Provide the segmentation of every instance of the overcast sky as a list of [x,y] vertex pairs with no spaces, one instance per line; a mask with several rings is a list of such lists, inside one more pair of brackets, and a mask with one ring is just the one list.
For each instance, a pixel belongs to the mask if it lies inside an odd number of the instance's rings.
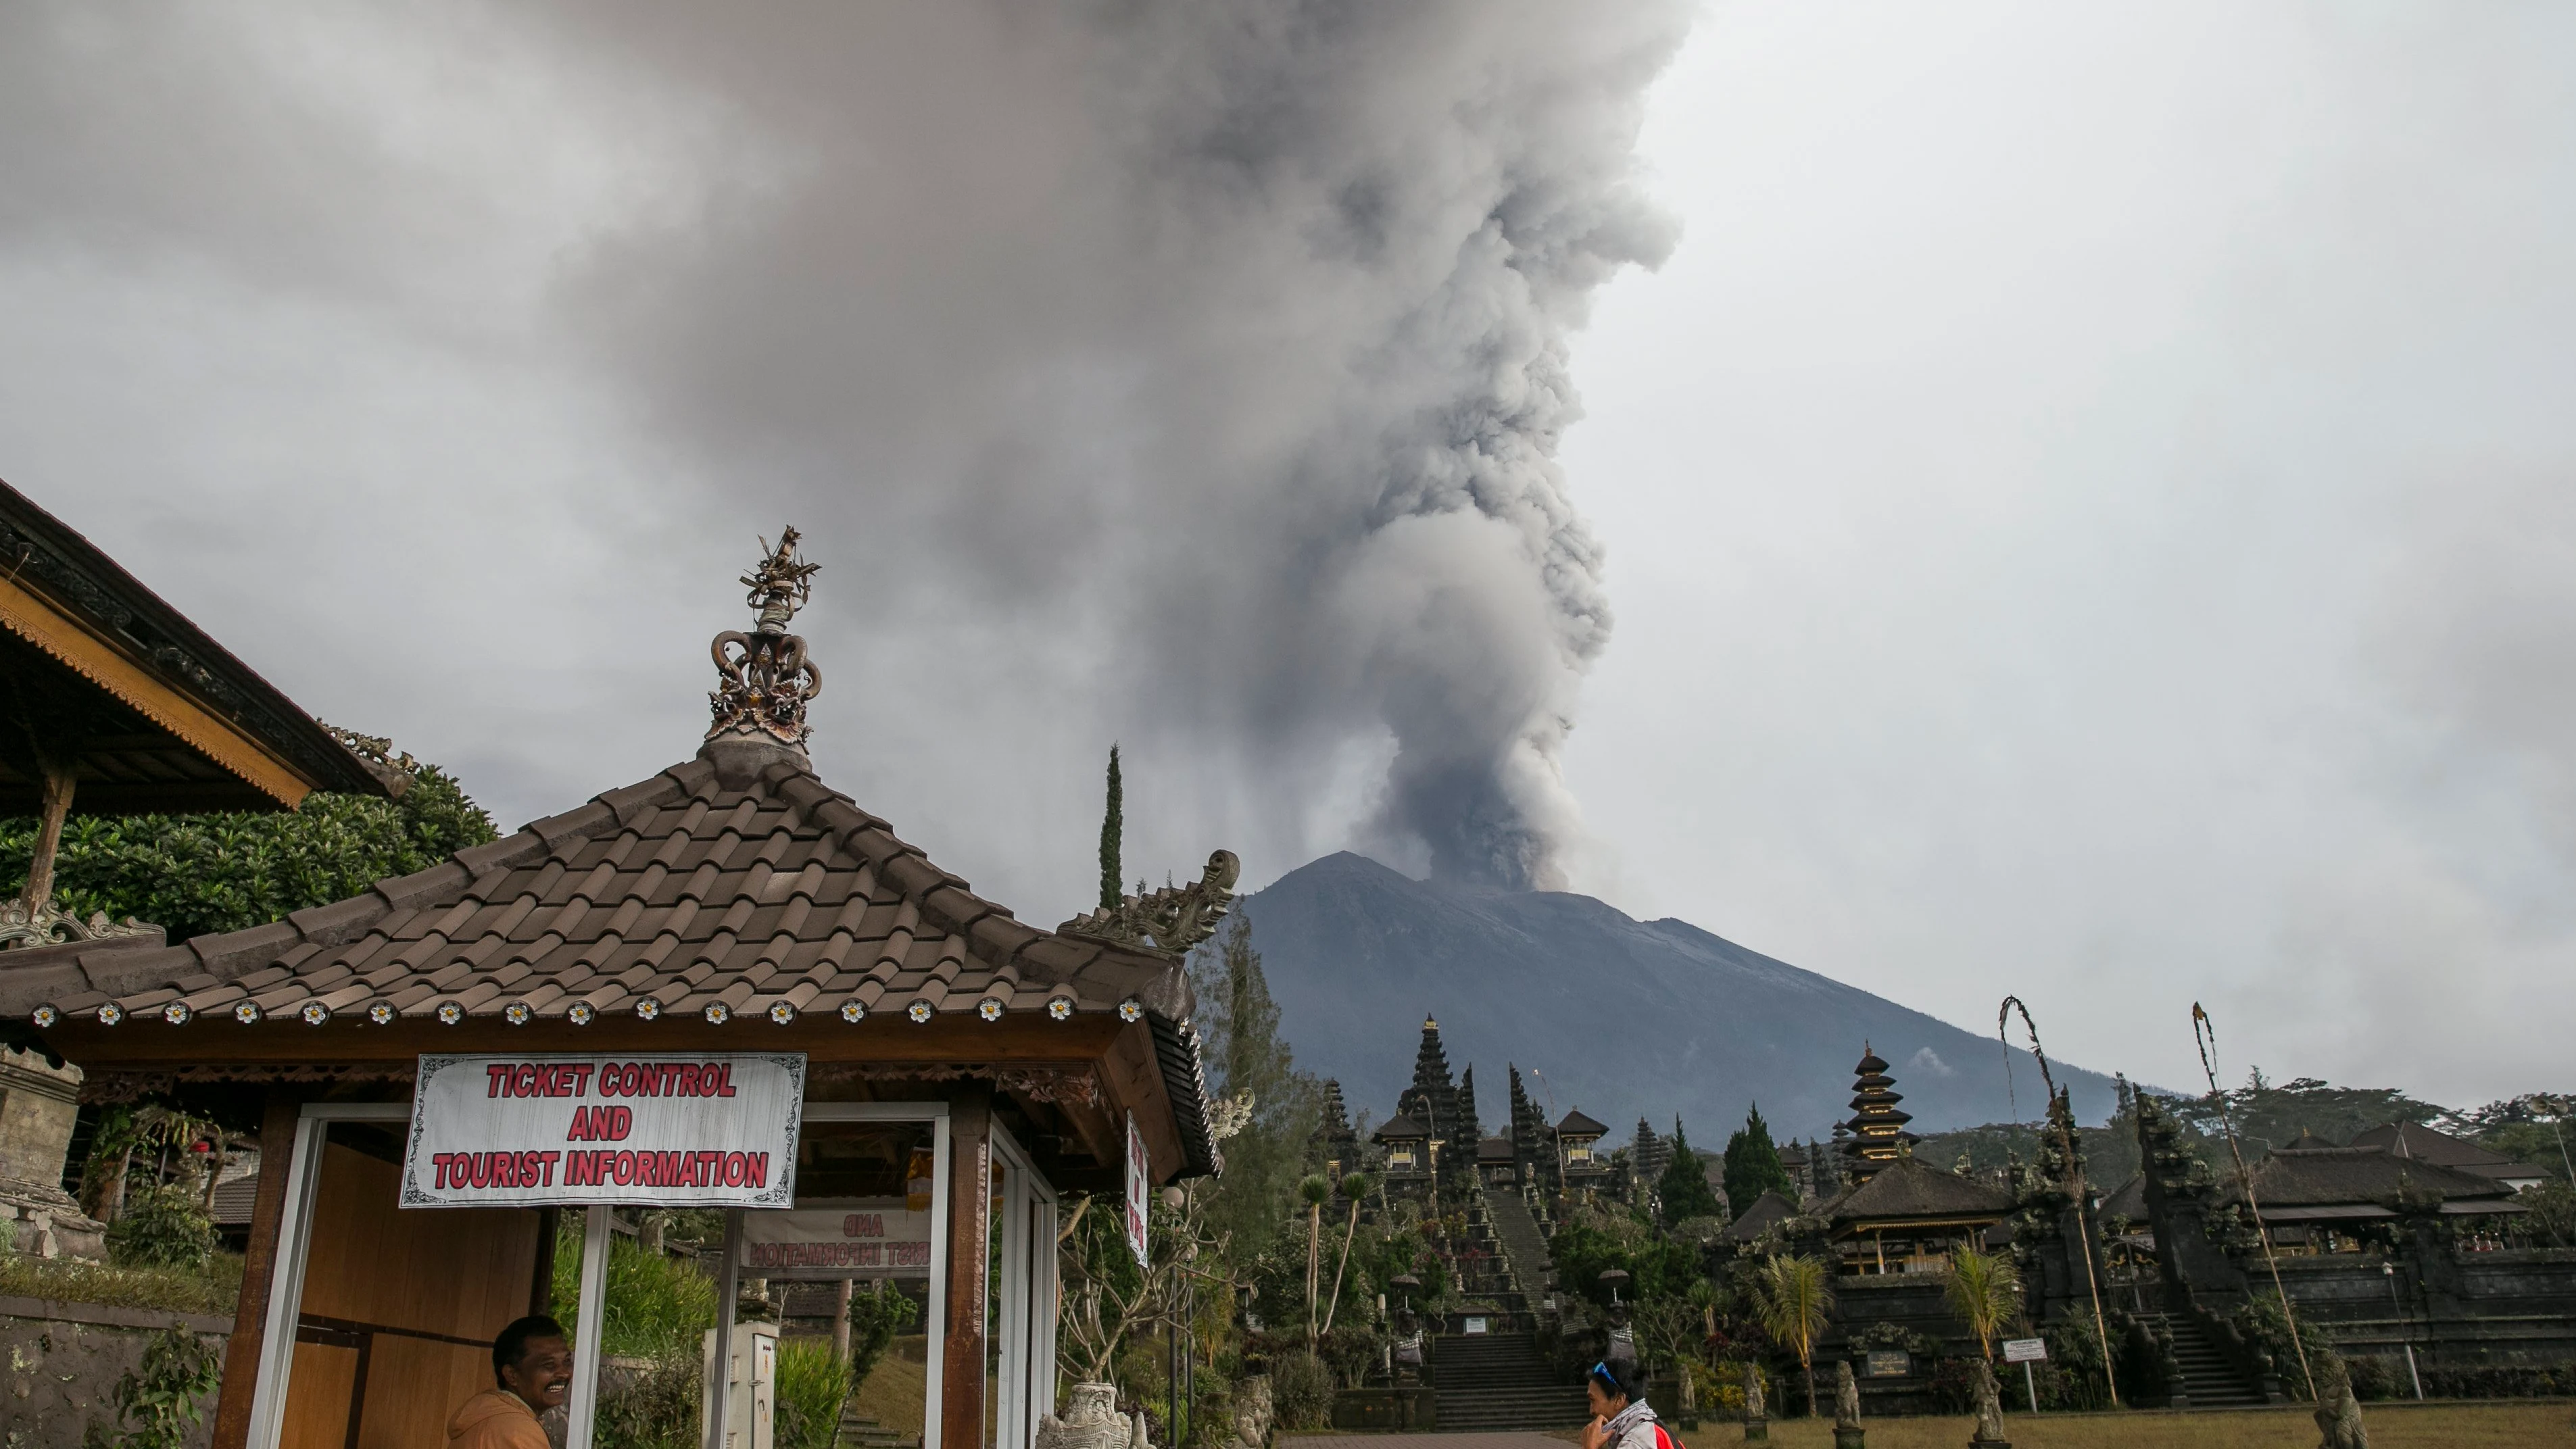
[[803,626],[831,680],[814,713],[822,772],[980,887],[1044,924],[1086,903],[1101,753],[1127,742],[1130,867],[1157,877],[1234,844],[1256,883],[1343,845],[1467,878],[1571,884],[1983,1028],[2011,989],[2069,1059],[2187,1086],[2192,999],[2217,1013],[2229,1066],[2405,1087],[2452,1102],[2567,1085],[2558,1009],[2576,940],[2576,406],[2576,14],[2556,6],[1764,6],[1334,6],[733,8],[564,5],[423,12],[16,5],[0,27],[0,475],[85,531],[311,709],[449,764],[511,825],[684,758],[704,725],[705,637],[745,616],[732,576],[790,519],[825,569]]

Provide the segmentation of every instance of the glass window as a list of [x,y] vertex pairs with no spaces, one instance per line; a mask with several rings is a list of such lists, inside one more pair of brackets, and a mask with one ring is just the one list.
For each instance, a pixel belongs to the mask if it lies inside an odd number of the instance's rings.
[[[800,1131],[794,1208],[739,1213],[738,1290],[726,1412],[726,1449],[832,1449],[833,1444],[921,1443],[928,1428],[935,1377],[929,1328],[937,1259],[936,1134],[931,1121],[816,1121],[809,1118]],[[711,1369],[714,1350],[710,1331],[704,1352]]]

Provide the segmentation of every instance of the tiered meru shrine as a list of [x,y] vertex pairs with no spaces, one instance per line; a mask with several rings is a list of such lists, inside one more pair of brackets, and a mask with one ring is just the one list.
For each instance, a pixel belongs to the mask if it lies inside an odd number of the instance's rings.
[[[1943,1296],[1953,1251],[1966,1246],[2015,1259],[2034,1328],[2107,1337],[2133,1397],[2152,1407],[2253,1405],[2290,1396],[2297,1366],[2276,1360],[2245,1330],[2243,1314],[2264,1273],[2244,1187],[2215,1177],[2180,1145],[2180,1128],[2154,1097],[2122,1087],[2124,1120],[2135,1121],[2146,1167],[2122,1184],[2086,1182],[2067,1097],[2054,1100],[2035,1161],[1982,1171],[1925,1161],[1888,1061],[1866,1045],[1854,1068],[1850,1112],[1826,1142],[1788,1142],[1778,1152],[1793,1189],[1728,1204],[1719,1153],[1697,1151],[1723,1219],[1666,1226],[1699,1247],[1712,1276],[1745,1259],[1795,1251],[1831,1264],[1838,1281],[1819,1361],[1850,1361],[1871,1414],[1931,1412],[1936,1365],[1977,1351]],[[1628,1333],[1618,1285],[1561,1281],[1548,1245],[1586,1204],[1654,1213],[1675,1143],[1642,1120],[1625,1143],[1577,1107],[1551,1123],[1509,1065],[1504,1130],[1486,1133],[1472,1066],[1454,1075],[1437,1021],[1425,1019],[1411,1083],[1363,1143],[1337,1082],[1327,1082],[1317,1154],[1330,1172],[1375,1171],[1388,1194],[1424,1205],[1419,1220],[1459,1293],[1428,1331],[1436,1386],[1350,1407],[1349,1427],[1424,1426],[1463,1430],[1550,1421],[1574,1373]],[[2410,1124],[2380,1127],[2338,1146],[2306,1138],[2265,1155],[2252,1172],[2253,1205],[2274,1241],[2291,1301],[2349,1354],[2420,1365],[2556,1364],[2576,1356],[2576,1253],[2515,1246],[2516,1192],[2546,1175],[2454,1137]],[[1417,1377],[1396,1369],[1389,1384],[1400,1391]]]
[[[906,1282],[932,1314],[926,1446],[1027,1445],[1056,1400],[1055,1202],[1070,1188],[1122,1197],[1131,1158],[1152,1185],[1217,1168],[1183,956],[1227,911],[1237,866],[1217,851],[1199,879],[1043,930],[1021,923],[817,777],[805,744],[822,672],[788,624],[811,587],[792,529],[745,580],[754,624],[716,635],[713,721],[693,757],[424,871],[270,924],[165,946],[156,930],[79,927],[0,959],[0,1011],[38,1059],[50,1053],[89,1103],[155,1098],[256,1126],[259,1169],[246,1233],[247,1273],[226,1352],[213,1449],[316,1445],[441,1449],[447,1412],[490,1380],[485,1346],[509,1319],[552,1304],[555,1209],[408,1209],[401,1193],[413,1084],[425,1054],[715,1057],[789,1053],[804,1081],[793,1211],[844,1222],[838,1203],[885,1200],[923,1225]],[[235,756],[177,729],[151,746],[185,788]],[[69,697],[99,672],[124,685],[86,700],[101,729],[140,729],[116,711],[143,687],[70,651]],[[341,759],[301,783],[360,789],[373,777],[325,735]],[[98,744],[70,757],[81,784],[125,765],[97,763]],[[139,719],[202,725],[195,715],[130,706]]]

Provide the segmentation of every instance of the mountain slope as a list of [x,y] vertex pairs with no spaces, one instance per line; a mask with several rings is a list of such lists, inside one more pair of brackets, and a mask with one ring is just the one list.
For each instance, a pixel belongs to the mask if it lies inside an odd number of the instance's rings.
[[[1578,1105],[1626,1139],[1642,1113],[1664,1132],[1678,1110],[1698,1149],[1718,1149],[1757,1100],[1777,1136],[1824,1137],[1847,1110],[1853,1067],[1868,1042],[1888,1061],[1919,1132],[2008,1119],[2002,1046],[1918,1011],[1769,958],[1678,920],[1640,922],[1591,897],[1561,893],[1495,893],[1416,881],[1347,851],[1309,863],[1243,901],[1299,1066],[1341,1080],[1347,1101],[1383,1122],[1410,1076],[1425,1013],[1438,1017],[1453,1070],[1477,1065],[1481,1122],[1492,1133],[1508,1120],[1506,1063],[1544,1074],[1529,1091],[1557,1115]],[[2052,1063],[2085,1121],[2098,1122],[2113,1109],[2110,1078]],[[2036,1062],[2016,1051],[2013,1069],[2021,1116],[2037,1117],[2042,1099]]]

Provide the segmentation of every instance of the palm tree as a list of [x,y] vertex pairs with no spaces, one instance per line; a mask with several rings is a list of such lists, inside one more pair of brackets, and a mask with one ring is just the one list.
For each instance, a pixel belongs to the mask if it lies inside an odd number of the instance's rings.
[[1313,1347],[1318,1337],[1317,1314],[1317,1300],[1320,1236],[1320,1209],[1333,1193],[1332,1184],[1323,1175],[1308,1175],[1298,1184],[1298,1195],[1309,1205],[1309,1260],[1306,1282],[1309,1304],[1309,1348]]
[[2014,1317],[2021,1289],[2012,1263],[2001,1254],[1984,1254],[1971,1245],[1963,1244],[1954,1250],[1945,1291],[1950,1306],[1980,1341],[1981,1353],[1991,1361],[1994,1340],[2004,1323]]
[[1356,1224],[1362,1201],[1373,1186],[1366,1173],[1352,1172],[1344,1175],[1337,1190],[1349,1201],[1349,1216],[1332,1291],[1325,1308],[1322,1332],[1329,1333],[1338,1304],[1338,1299],[1352,1245],[1356,1237]]
[[1797,1254],[1782,1254],[1768,1259],[1757,1279],[1763,1328],[1776,1340],[1795,1346],[1805,1379],[1809,1414],[1818,1412],[1812,1361],[1815,1339],[1827,1325],[1834,1297],[1823,1263]]

